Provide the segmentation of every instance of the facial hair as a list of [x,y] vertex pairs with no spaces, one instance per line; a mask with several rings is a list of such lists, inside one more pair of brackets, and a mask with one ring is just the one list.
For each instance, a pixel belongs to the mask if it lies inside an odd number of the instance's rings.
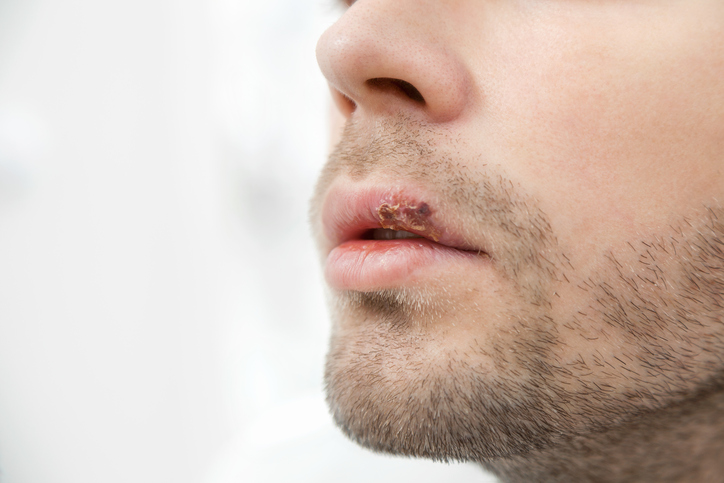
[[[476,303],[476,296],[489,288],[476,286],[474,277],[453,284],[368,292],[338,291],[331,294],[333,328],[325,375],[329,407],[338,425],[353,440],[376,451],[445,460],[488,462],[544,452],[582,435],[594,437],[721,391],[723,379],[724,327],[722,323],[724,259],[723,253],[724,211],[715,206],[697,207],[647,239],[627,241],[615,247],[601,247],[595,269],[580,271],[572,265],[539,202],[506,176],[504,169],[477,157],[462,157],[462,140],[441,134],[428,125],[398,116],[367,127],[350,120],[321,177],[312,206],[312,219],[319,233],[319,207],[330,184],[341,175],[357,180],[373,177],[389,180],[402,179],[424,185],[464,221],[466,240],[484,240],[503,287],[498,293],[500,310],[494,312]],[[449,347],[444,336],[459,325],[496,328],[483,339],[472,332],[465,342]],[[569,293],[565,306],[574,309],[562,311],[559,293]],[[571,351],[569,341],[583,341],[583,350]]]

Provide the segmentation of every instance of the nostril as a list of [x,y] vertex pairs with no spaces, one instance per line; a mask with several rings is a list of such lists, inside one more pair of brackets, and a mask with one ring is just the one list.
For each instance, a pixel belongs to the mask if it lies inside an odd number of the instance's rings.
[[346,106],[346,110],[350,112],[354,112],[356,110],[357,106],[357,105],[352,99],[347,96],[343,94],[342,95],[342,101],[345,105]]
[[332,95],[334,101],[341,113],[345,116],[349,116],[355,111],[357,106],[355,102],[349,97],[336,89],[330,88]]
[[418,89],[410,83],[403,80],[390,78],[374,78],[366,81],[367,85],[374,89],[383,91],[390,90],[400,92],[405,96],[415,102],[421,104],[425,104],[426,101]]

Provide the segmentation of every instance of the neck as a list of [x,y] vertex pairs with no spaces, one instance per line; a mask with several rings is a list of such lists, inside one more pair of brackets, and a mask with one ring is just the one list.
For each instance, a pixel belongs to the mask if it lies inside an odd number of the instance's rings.
[[620,482],[709,482],[720,481],[724,472],[724,392],[717,392],[677,406],[650,413],[629,423],[604,432],[572,437],[561,443],[536,453],[484,462],[482,466],[498,475],[503,482],[569,482],[573,481]]

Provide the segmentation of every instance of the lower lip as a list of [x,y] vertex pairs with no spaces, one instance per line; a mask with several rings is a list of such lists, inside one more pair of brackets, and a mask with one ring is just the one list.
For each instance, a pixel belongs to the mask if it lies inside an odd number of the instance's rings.
[[[408,283],[413,283],[428,269],[442,268],[443,265],[477,258],[477,253],[447,247],[423,238],[395,240],[354,240],[346,242],[333,249],[327,257],[325,275],[328,282],[332,288],[340,290],[370,291],[398,287]],[[439,276],[440,272],[433,273]]]

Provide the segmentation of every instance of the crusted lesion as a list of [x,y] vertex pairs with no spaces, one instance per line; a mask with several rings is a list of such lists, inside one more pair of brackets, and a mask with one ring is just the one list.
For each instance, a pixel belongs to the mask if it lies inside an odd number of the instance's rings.
[[386,229],[410,231],[413,232],[437,242],[440,238],[440,231],[435,228],[430,220],[432,212],[428,204],[423,202],[423,203],[412,205],[406,202],[400,202],[393,204],[385,202],[378,207],[377,212],[381,226]]

